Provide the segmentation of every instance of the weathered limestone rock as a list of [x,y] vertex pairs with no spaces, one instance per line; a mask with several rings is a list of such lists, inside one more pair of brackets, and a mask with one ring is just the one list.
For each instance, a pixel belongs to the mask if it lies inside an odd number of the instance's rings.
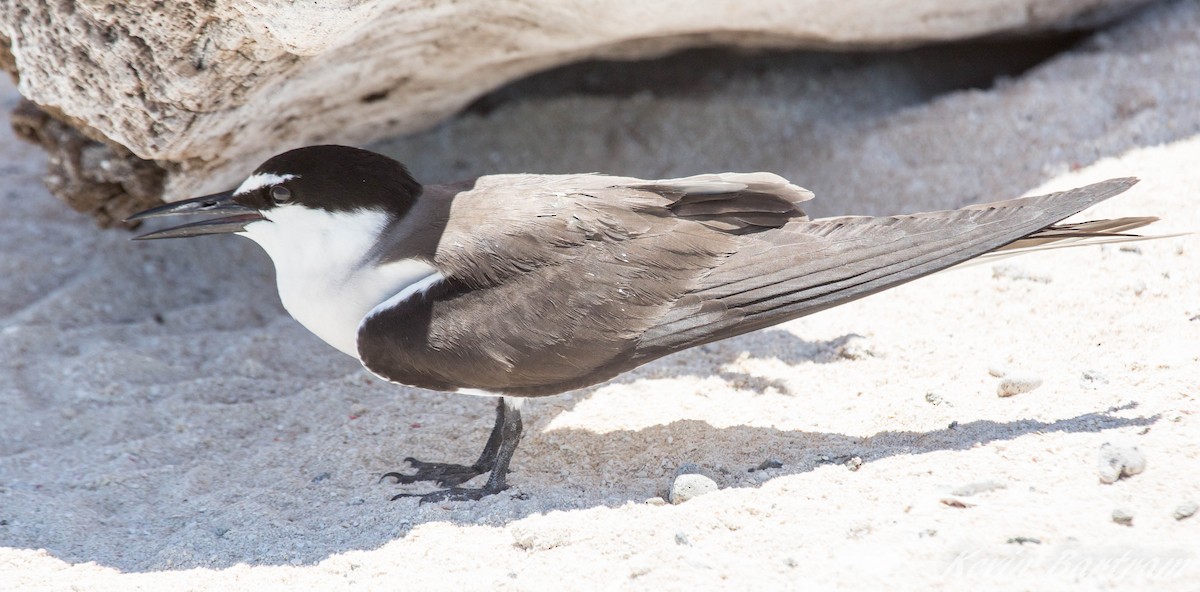
[[866,48],[1093,25],[1148,0],[766,0],[755,2],[669,0],[648,5],[617,0],[544,2],[470,0],[448,3],[417,0],[217,1],[0,0],[0,66],[17,76],[21,93],[35,105],[22,105],[16,121],[23,136],[41,142],[52,154],[51,186],[60,197],[107,223],[152,202],[227,187],[263,158],[284,149],[319,142],[360,143],[432,125],[494,87],[527,74],[579,59],[648,57],[687,47],[716,44],[756,47]]

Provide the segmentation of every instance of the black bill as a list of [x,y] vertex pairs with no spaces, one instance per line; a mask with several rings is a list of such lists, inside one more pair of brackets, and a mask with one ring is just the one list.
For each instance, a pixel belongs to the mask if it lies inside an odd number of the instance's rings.
[[126,219],[127,222],[159,217],[202,214],[232,214],[232,215],[176,226],[138,236],[133,240],[145,240],[189,237],[216,234],[236,233],[242,231],[248,224],[266,219],[255,209],[234,202],[232,190],[155,207],[135,214]]

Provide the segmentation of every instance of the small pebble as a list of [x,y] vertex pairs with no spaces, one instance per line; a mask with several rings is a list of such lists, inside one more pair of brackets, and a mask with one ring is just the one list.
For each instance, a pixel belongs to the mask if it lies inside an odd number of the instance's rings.
[[937,406],[945,404],[949,406],[953,406],[942,397],[936,393],[930,392],[925,394],[925,401],[935,406]]
[[770,469],[776,469],[781,468],[784,466],[782,462],[775,459],[767,459],[754,468],[748,469],[748,472],[762,471]]
[[1007,540],[1007,544],[1040,544],[1043,542],[1039,539],[1034,537],[1018,536],[1016,537],[1012,537]]
[[1006,484],[992,480],[987,480],[968,484],[953,490],[951,494],[957,496],[967,497],[996,490],[1008,488]]
[[1132,512],[1123,508],[1119,508],[1112,511],[1112,519],[1115,523],[1127,526],[1132,526],[1133,518]]
[[1002,378],[998,387],[997,395],[1001,397],[1009,397],[1018,394],[1030,392],[1034,390],[1042,385],[1042,379],[1036,375],[1020,373],[1009,373]]
[[878,356],[873,349],[872,344],[867,338],[857,335],[851,335],[840,344],[835,347],[835,353],[841,358],[852,360],[861,360]]
[[1188,501],[1179,505],[1174,511],[1174,518],[1177,520],[1183,520],[1195,515],[1200,508],[1196,501]]
[[688,473],[677,476],[672,483],[669,495],[670,503],[678,505],[691,499],[719,490],[716,482],[706,476],[695,473]]
[[1106,376],[1098,371],[1092,370],[1087,370],[1082,373],[1081,384],[1086,388],[1090,388],[1094,389],[1103,384],[1107,384],[1108,380]]
[[573,530],[551,526],[536,522],[532,524],[527,523],[514,525],[510,532],[517,547],[527,551],[541,551],[568,546],[574,541],[576,535]]
[[998,378],[1004,377],[1007,373],[1007,369],[1000,365],[993,365],[988,368],[988,373],[992,376]]
[[1098,456],[1098,467],[1100,482],[1105,483],[1113,483],[1120,479],[1126,478],[1144,471],[1146,463],[1146,458],[1136,447],[1128,446],[1116,446],[1106,442],[1101,446]]

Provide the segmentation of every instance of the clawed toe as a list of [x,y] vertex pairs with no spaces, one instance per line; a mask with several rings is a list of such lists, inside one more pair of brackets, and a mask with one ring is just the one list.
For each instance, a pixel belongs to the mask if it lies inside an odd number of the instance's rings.
[[426,462],[408,456],[405,460],[415,472],[408,474],[393,471],[382,475],[380,481],[391,477],[397,484],[407,484],[430,481],[435,482],[440,486],[453,488],[481,474],[488,472],[489,468],[470,465],[464,465],[449,463]]

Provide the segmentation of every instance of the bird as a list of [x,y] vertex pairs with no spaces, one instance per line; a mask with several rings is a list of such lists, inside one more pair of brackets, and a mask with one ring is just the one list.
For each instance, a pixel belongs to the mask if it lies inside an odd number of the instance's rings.
[[[219,215],[137,236],[136,241],[234,233],[255,241],[273,260],[280,303],[293,318],[332,347],[357,359],[368,371],[386,381],[436,391],[497,397],[495,421],[480,457],[469,465],[404,458],[407,467],[380,476],[402,484],[432,482],[441,488],[428,493],[399,493],[390,499],[417,497],[421,503],[480,499],[507,490],[510,463],[522,435],[521,403],[601,383],[663,356],[785,322],[885,290],[973,259],[1077,244],[1139,239],[1128,231],[1158,220],[1150,216],[1062,224],[1063,219],[1131,188],[1137,178],[1117,178],[1066,191],[940,211],[879,217],[846,216],[812,219],[801,208],[814,194],[772,173],[724,173],[655,180],[597,174],[495,174],[450,184],[422,186],[398,160],[363,149],[335,144],[300,147],[267,159],[233,190],[162,205],[134,214],[127,221],[200,214]],[[486,473],[487,481],[477,488],[463,484]]]

